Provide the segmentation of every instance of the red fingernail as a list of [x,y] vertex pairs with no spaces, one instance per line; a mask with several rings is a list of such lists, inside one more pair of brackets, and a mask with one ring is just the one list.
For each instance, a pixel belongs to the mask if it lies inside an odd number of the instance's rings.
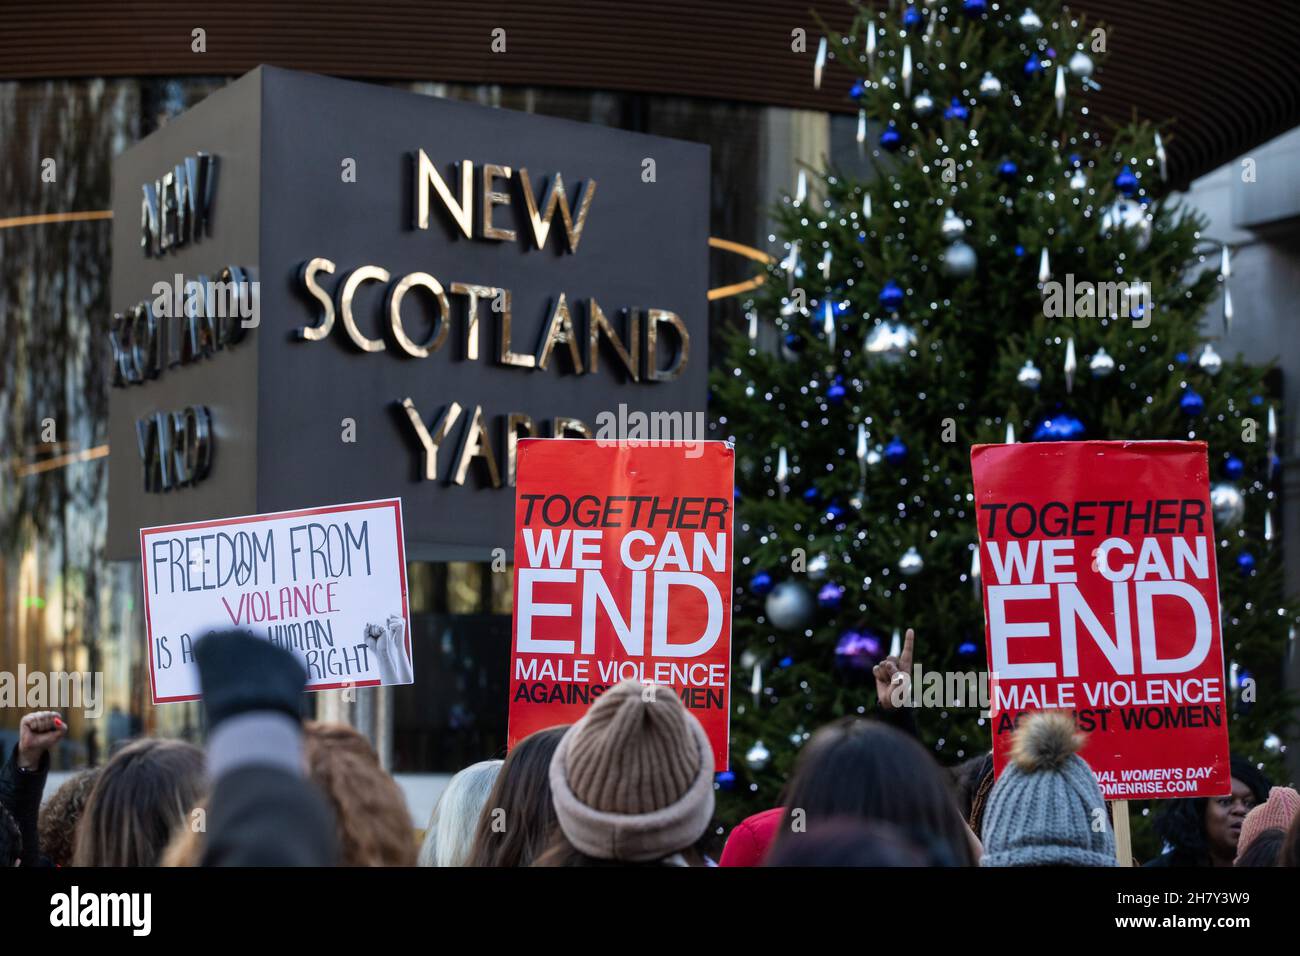
[[66,726],[61,718],[55,717],[54,721],[57,728],[61,729]]

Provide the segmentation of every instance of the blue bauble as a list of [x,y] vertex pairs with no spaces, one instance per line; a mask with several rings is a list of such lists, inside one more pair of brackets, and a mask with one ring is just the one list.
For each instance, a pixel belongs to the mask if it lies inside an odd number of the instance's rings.
[[773,589],[774,583],[770,574],[765,571],[759,571],[752,577],[749,585],[749,589],[752,594],[759,596],[763,596],[769,593]]
[[865,88],[861,80],[855,80],[849,91],[849,97],[855,101],[860,99],[865,94]]
[[963,0],[962,5],[963,10],[970,16],[981,16],[987,11],[987,4],[986,0]]
[[1238,456],[1229,456],[1224,463],[1224,473],[1228,478],[1233,480],[1240,479],[1244,472],[1244,463]]
[[883,452],[885,460],[892,465],[900,465],[905,459],[908,451],[907,447],[903,441],[895,436],[885,447]]
[[838,404],[842,403],[846,394],[846,388],[838,376],[835,381],[828,387],[826,397],[828,402],[834,404]]
[[914,6],[909,6],[904,12],[902,20],[904,26],[911,28],[917,27],[923,22],[923,18],[919,10]]
[[1254,571],[1256,563],[1254,556],[1248,552],[1243,552],[1237,556],[1237,564],[1240,571],[1244,574],[1249,574]]
[[882,645],[880,637],[869,630],[860,631],[851,631],[844,632],[837,642],[834,653],[836,667],[850,671],[870,671],[881,658]]
[[1005,160],[998,168],[998,175],[1004,179],[1010,180],[1015,178],[1018,174],[1018,167],[1016,163],[1010,160]]
[[1137,191],[1139,183],[1137,178],[1130,166],[1125,165],[1115,179],[1115,184],[1118,190],[1126,196],[1131,196]]
[[723,771],[715,774],[715,784],[718,789],[726,791],[730,791],[735,787],[736,781],[736,776],[734,772],[730,771]]
[[849,313],[852,304],[847,300],[839,300],[833,304],[832,309],[834,317],[841,317]]
[[820,499],[820,494],[818,490],[815,486],[811,486],[804,491],[803,496],[804,501],[815,505]]
[[1073,416],[1063,412],[1054,414],[1038,423],[1032,434],[1032,440],[1037,441],[1062,441],[1079,440],[1085,434],[1085,428],[1081,421]]
[[1191,417],[1197,416],[1203,413],[1205,405],[1204,400],[1201,396],[1192,389],[1187,388],[1180,400],[1179,406],[1183,413]]
[[837,610],[841,604],[844,592],[844,587],[829,581],[821,587],[817,595],[818,604],[823,608],[831,610]]
[[1174,356],[1177,363],[1185,365],[1189,362],[1190,358],[1189,354],[1185,351],[1181,351]]
[[794,353],[801,353],[806,346],[806,341],[798,332],[788,332],[784,338],[784,344],[787,349]]
[[897,311],[903,303],[905,295],[904,291],[893,279],[887,280],[879,294],[879,302],[881,307],[891,312]]
[[975,657],[979,652],[979,648],[977,644],[971,641],[967,641],[960,644],[957,650],[959,656],[967,658]]
[[888,151],[896,151],[901,145],[901,135],[896,126],[891,122],[887,128],[882,132],[879,141],[879,145],[884,149]]
[[844,508],[838,504],[833,502],[826,508],[826,518],[833,522],[837,522],[844,516]]
[[778,669],[787,668],[793,664],[793,659],[791,656],[787,656],[780,659],[777,664]]
[[1042,63],[1036,55],[1030,57],[1024,65],[1024,73],[1028,76],[1037,76],[1042,70]]
[[950,106],[946,108],[943,115],[945,119],[965,121],[969,116],[969,110],[957,97],[953,97]]
[[733,486],[733,500],[739,501],[741,497],[741,492],[739,486]]

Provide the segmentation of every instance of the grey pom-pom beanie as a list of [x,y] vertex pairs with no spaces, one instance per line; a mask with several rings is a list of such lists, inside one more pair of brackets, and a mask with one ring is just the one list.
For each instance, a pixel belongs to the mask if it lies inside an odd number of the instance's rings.
[[1103,867],[1117,865],[1115,843],[1103,796],[1087,763],[1076,753],[1083,741],[1070,714],[1058,711],[1033,713],[1024,718],[1014,737],[1010,761],[991,791],[985,812],[982,832],[984,851],[980,866],[995,867],[1026,866],[1070,866]]

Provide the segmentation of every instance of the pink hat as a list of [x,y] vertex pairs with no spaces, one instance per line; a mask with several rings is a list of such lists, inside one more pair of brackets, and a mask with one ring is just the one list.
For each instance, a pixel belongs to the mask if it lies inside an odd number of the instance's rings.
[[1256,838],[1265,831],[1272,828],[1287,830],[1300,812],[1300,793],[1289,787],[1271,787],[1267,800],[1250,811],[1243,822],[1237,845],[1237,861],[1241,858]]

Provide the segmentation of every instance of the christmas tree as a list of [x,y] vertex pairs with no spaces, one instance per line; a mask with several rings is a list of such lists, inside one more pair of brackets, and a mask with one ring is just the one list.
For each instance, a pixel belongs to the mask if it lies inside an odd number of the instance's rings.
[[[970,464],[971,445],[1019,440],[1195,438],[1209,443],[1233,749],[1278,775],[1280,742],[1293,706],[1283,690],[1282,664],[1296,616],[1283,594],[1275,490],[1277,417],[1266,370],[1223,358],[1203,332],[1207,309],[1229,280],[1229,255],[1199,235],[1204,223],[1164,188],[1165,147],[1156,127],[1137,123],[1099,135],[1084,120],[1104,54],[1105,30],[1043,0],[1020,13],[977,0],[859,10],[848,35],[829,34],[817,62],[817,83],[827,58],[853,70],[859,144],[874,160],[875,177],[860,181],[829,170],[799,171],[796,189],[776,210],[782,247],[714,379],[713,407],[718,430],[736,443],[738,455],[733,773],[720,781],[719,816],[726,823],[775,804],[801,745],[817,727],[841,715],[870,712],[876,701],[871,669],[908,626],[917,631],[917,660],[928,670],[963,672],[986,668]],[[988,720],[975,707],[915,710],[921,738],[946,765],[979,755],[991,747]],[[1134,841],[1139,856],[1157,852],[1145,804],[1135,804]]]

